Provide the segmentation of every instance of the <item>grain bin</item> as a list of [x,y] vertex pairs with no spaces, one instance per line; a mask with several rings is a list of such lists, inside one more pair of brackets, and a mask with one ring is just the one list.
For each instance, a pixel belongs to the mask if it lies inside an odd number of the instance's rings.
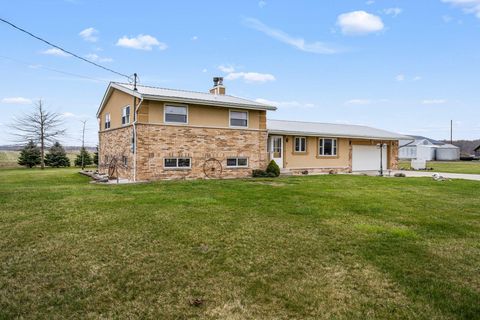
[[447,144],[439,146],[438,147],[436,151],[436,160],[441,161],[452,161],[459,160],[460,158],[460,150],[458,147],[451,144]]

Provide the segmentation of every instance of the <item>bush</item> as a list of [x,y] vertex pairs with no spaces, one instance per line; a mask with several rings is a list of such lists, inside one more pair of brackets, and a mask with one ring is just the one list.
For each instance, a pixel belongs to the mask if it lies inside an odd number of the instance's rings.
[[276,175],[275,174],[264,171],[264,170],[257,169],[252,171],[252,177],[276,177]]
[[267,167],[266,172],[266,173],[270,174],[275,177],[278,177],[280,174],[280,169],[276,162],[273,160],[271,160]]
[[18,164],[24,166],[31,168],[41,163],[41,154],[40,150],[35,143],[31,140],[30,140],[26,146],[21,150],[18,160]]
[[55,142],[53,146],[49,149],[49,153],[45,156],[45,165],[58,168],[59,167],[69,167],[70,165],[70,159],[68,158],[64,149],[59,142]]

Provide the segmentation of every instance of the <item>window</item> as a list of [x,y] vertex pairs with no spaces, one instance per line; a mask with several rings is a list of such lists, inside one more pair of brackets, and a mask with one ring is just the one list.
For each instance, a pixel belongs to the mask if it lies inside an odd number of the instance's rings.
[[248,127],[248,112],[246,111],[230,111],[230,126],[235,127]]
[[111,125],[110,122],[110,113],[107,113],[105,116],[105,129],[109,129]]
[[327,138],[320,138],[319,141],[319,155],[322,156],[336,156],[337,154],[337,139]]
[[295,137],[294,142],[294,151],[297,152],[306,152],[306,137]]
[[124,166],[127,166],[128,164],[128,158],[126,156],[122,156],[122,162]]
[[241,167],[248,167],[248,159],[246,158],[227,158],[227,167],[236,167],[240,168]]
[[164,161],[164,168],[167,169],[187,169],[191,168],[191,159],[189,158],[165,158]]
[[165,105],[164,120],[165,122],[170,123],[187,123],[188,121],[188,110],[186,106],[173,106]]
[[124,107],[122,111],[122,125],[125,125],[130,123],[130,107],[129,105],[125,107]]

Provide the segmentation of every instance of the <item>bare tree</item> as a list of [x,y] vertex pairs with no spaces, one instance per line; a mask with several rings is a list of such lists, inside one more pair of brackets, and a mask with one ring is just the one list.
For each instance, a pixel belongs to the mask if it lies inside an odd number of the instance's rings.
[[65,129],[61,129],[63,122],[60,114],[53,112],[47,111],[44,107],[42,100],[35,103],[35,110],[29,114],[25,114],[18,118],[14,118],[13,123],[9,126],[17,131],[12,134],[17,137],[17,140],[22,142],[31,140],[40,145],[41,157],[41,169],[44,169],[45,165],[44,161],[45,155],[45,149],[48,143],[52,143],[65,133]]

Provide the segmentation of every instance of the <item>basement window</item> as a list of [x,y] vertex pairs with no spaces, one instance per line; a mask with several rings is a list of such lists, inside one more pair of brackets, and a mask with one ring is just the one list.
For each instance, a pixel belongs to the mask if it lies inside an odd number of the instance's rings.
[[165,158],[164,161],[164,168],[167,169],[190,169],[191,167],[191,159],[189,158]]
[[329,138],[319,138],[319,155],[322,156],[336,156],[337,154],[337,139]]
[[122,162],[125,167],[129,166],[128,165],[128,160],[127,156],[122,156]]
[[167,123],[182,123],[184,124],[188,123],[188,110],[187,106],[177,106],[165,105],[164,120]]
[[244,157],[241,157],[237,158],[227,158],[227,167],[230,168],[247,168],[248,166],[248,158]]
[[105,129],[109,129],[111,125],[110,118],[110,113],[106,113],[105,116],[105,126],[104,124]]
[[294,142],[294,151],[297,152],[306,152],[306,137],[295,137]]
[[233,127],[248,127],[248,112],[246,111],[232,111],[231,109],[230,114],[230,126]]
[[130,123],[130,106],[128,105],[124,107],[122,111],[122,125],[125,125]]

